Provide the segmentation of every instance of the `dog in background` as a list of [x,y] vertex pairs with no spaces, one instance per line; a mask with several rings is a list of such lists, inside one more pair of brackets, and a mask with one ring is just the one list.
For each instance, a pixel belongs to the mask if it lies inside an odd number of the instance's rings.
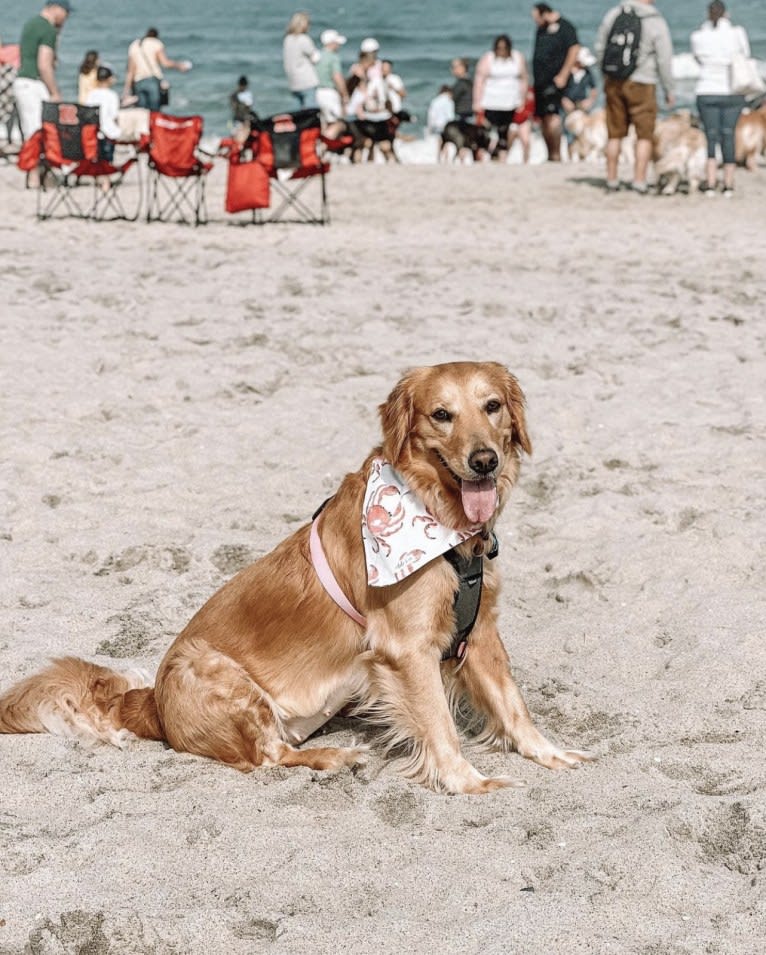
[[745,166],[748,170],[753,171],[757,168],[759,156],[766,155],[766,99],[758,108],[742,113],[739,117],[735,131],[735,155],[737,163]]
[[694,124],[690,111],[680,110],[656,123],[653,141],[653,159],[657,182],[657,190],[663,195],[672,195],[677,192],[681,183],[686,181],[690,193],[696,192],[705,176],[707,149],[706,138],[702,130]]
[[489,152],[491,144],[491,131],[489,126],[476,124],[463,120],[452,120],[446,124],[441,134],[438,158],[440,162],[448,160],[450,152],[452,160],[464,162],[470,154],[474,162],[482,160]]
[[[0,733],[49,732],[122,746],[132,736],[167,741],[174,749],[209,757],[246,772],[260,765],[304,766],[329,771],[364,761],[365,747],[297,747],[340,709],[354,703],[358,713],[384,726],[387,745],[406,752],[405,773],[434,789],[452,793],[484,793],[516,783],[508,776],[485,777],[462,754],[454,714],[468,711],[474,716],[479,743],[518,753],[550,769],[573,768],[592,757],[583,751],[563,749],[547,740],[534,725],[514,679],[495,621],[499,582],[492,557],[495,524],[519,474],[521,453],[531,454],[522,392],[516,379],[499,363],[458,362],[412,370],[398,383],[380,408],[383,438],[358,470],[347,475],[318,516],[223,586],[194,616],[162,659],[154,687],[140,685],[139,678],[67,656],[0,695]],[[392,467],[410,493],[425,507],[421,533],[430,538],[439,526],[460,539],[445,557],[437,556],[385,587],[369,585],[366,544],[360,532],[363,512],[380,548],[389,546],[390,532],[403,522],[395,496],[388,488],[375,497],[373,528],[367,483],[381,458]],[[455,649],[460,560],[483,566],[478,610],[462,656]],[[346,608],[327,590],[314,549],[317,540]]]
[[573,137],[569,143],[569,157],[581,161],[594,161],[601,158],[605,153],[608,136],[607,131],[605,110],[598,109],[588,113],[580,109],[574,109],[565,117],[564,124],[566,132]]

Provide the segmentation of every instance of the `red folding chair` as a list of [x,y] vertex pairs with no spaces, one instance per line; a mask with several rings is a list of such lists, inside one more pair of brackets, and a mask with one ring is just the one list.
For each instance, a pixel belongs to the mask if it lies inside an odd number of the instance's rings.
[[[258,121],[257,138],[254,147],[257,159],[267,170],[271,178],[273,190],[280,200],[278,205],[272,209],[267,222],[296,221],[317,224],[329,224],[329,207],[326,184],[326,176],[330,168],[318,152],[321,140],[321,126],[319,110],[307,109],[289,113],[280,114]],[[312,202],[307,193],[310,183],[318,181],[319,197]]]
[[140,199],[140,185],[135,214],[130,216],[126,213],[119,192],[125,174],[136,161],[134,156],[119,165],[99,159],[98,148],[99,108],[64,102],[44,102],[42,110],[42,127],[24,145],[19,155],[18,167],[27,172],[39,166],[41,173],[41,183],[37,196],[37,218],[47,219],[57,215],[94,220],[137,219]]
[[200,147],[203,125],[202,116],[177,117],[154,111],[150,116],[148,137],[141,143],[148,156],[149,177],[146,221],[172,221],[197,225],[207,223],[205,188],[206,178],[214,164],[204,160]]

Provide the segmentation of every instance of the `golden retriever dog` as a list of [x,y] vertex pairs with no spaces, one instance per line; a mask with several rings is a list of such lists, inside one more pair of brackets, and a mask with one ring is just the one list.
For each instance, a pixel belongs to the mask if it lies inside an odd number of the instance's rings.
[[[467,710],[474,715],[478,742],[518,753],[550,769],[573,768],[593,756],[554,745],[535,727],[513,677],[496,622],[498,579],[491,557],[495,523],[516,481],[522,452],[531,453],[522,392],[515,378],[499,363],[458,362],[410,370],[380,407],[383,438],[358,471],[348,474],[318,516],[223,586],[193,617],[162,659],[154,687],[140,686],[138,678],[70,657],[57,660],[47,669],[17,684],[0,696],[0,732],[51,732],[122,745],[133,736],[166,741],[174,749],[215,759],[243,771],[277,765],[333,770],[365,761],[366,747],[298,746],[343,707],[354,706],[357,713],[385,727],[384,742],[404,755],[403,771],[423,784],[448,793],[484,793],[516,783],[510,776],[485,777],[463,756],[454,715]],[[382,458],[399,476],[407,493],[424,505],[425,537],[438,526],[461,539],[447,559],[438,556],[389,586],[370,586],[361,526],[369,477]],[[454,655],[459,560],[482,566],[478,614],[467,640]],[[337,586],[362,622],[358,622],[332,598],[312,563],[315,532]],[[380,547],[387,546],[385,528],[403,522],[395,502],[382,492],[375,505]]]
[[662,195],[674,195],[682,182],[687,182],[690,193],[696,192],[705,176],[706,162],[706,138],[702,130],[693,125],[690,111],[681,110],[663,119],[657,121],[653,142],[653,158],[658,190]]
[[608,137],[607,132],[605,109],[592,110],[591,114],[579,109],[574,109],[565,117],[564,126],[568,134],[573,137],[569,145],[569,155],[571,160],[588,161],[595,161],[604,156]]
[[748,170],[753,171],[757,168],[759,156],[766,155],[766,100],[759,108],[740,114],[735,130],[735,155],[737,163],[745,165]]

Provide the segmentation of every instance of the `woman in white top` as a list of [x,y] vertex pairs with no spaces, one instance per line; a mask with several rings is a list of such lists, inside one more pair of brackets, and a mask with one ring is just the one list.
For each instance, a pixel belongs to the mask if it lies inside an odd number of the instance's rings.
[[495,37],[492,50],[481,57],[476,67],[474,85],[474,112],[480,125],[486,121],[497,130],[498,141],[492,152],[492,159],[505,160],[508,148],[508,131],[514,120],[514,114],[523,104],[527,95],[528,75],[526,60],[520,52],[513,50],[510,37],[505,34]]
[[320,58],[320,54],[308,33],[310,26],[310,19],[307,13],[300,11],[292,16],[287,26],[283,43],[283,64],[289,88],[300,108],[317,108],[317,91],[319,79],[315,65]]
[[735,162],[735,126],[745,103],[744,96],[732,93],[730,73],[732,60],[735,54],[750,55],[749,41],[744,28],[732,25],[726,15],[726,9],[722,0],[713,0],[708,7],[708,18],[691,37],[691,49],[700,66],[700,75],[696,86],[697,106],[707,139],[708,151],[706,194],[715,197],[718,172],[717,147],[720,146],[723,163],[723,195],[729,197],[733,194]]

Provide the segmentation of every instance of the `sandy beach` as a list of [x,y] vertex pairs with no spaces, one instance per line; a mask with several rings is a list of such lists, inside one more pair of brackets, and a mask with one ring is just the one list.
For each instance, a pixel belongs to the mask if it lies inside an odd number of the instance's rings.
[[513,755],[472,753],[479,770],[516,775],[527,787],[479,797],[437,795],[396,776],[375,745],[375,732],[355,720],[334,719],[322,740],[373,744],[367,768],[330,775],[279,768],[244,775],[153,742],[91,749],[51,736],[0,736],[0,954],[7,955],[402,953],[753,955],[766,947],[765,657],[766,333],[764,326],[766,169],[738,173],[736,197],[604,195],[599,166],[551,167],[338,166],[328,177],[333,225],[239,228],[223,220],[223,166],[210,182],[211,224],[197,229],[175,225],[34,220],[34,199],[16,168],[0,166],[0,253],[2,263],[0,689],[40,668],[49,657],[67,652],[110,666],[154,671],[174,635],[224,580],[300,526],[378,439],[377,407],[407,367],[463,358],[501,360],[516,374],[526,394],[533,453],[500,523],[501,628],[519,682],[539,726],[558,742],[596,752],[597,763],[556,775]]

